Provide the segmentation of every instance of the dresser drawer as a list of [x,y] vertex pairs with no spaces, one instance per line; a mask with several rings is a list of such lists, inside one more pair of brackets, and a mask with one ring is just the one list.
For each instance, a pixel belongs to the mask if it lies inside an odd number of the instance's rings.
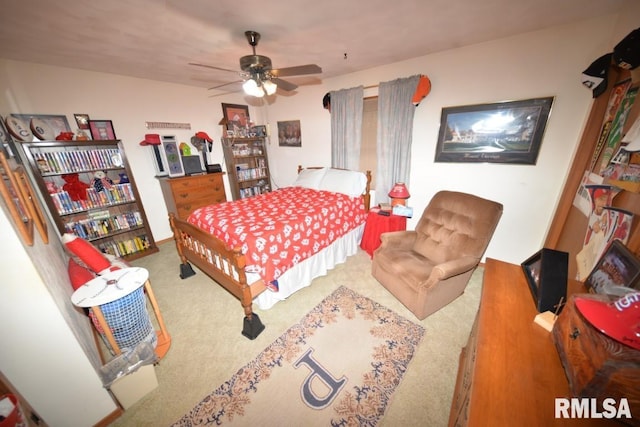
[[175,192],[181,192],[187,190],[194,190],[202,188],[224,188],[222,178],[222,176],[217,174],[209,174],[205,175],[195,176],[170,180],[170,185]]
[[222,173],[211,174],[168,179],[163,177],[160,181],[168,211],[176,214],[181,219],[186,219],[193,210],[203,206],[225,202],[226,198]]
[[205,187],[197,187],[193,188],[176,190],[173,191],[173,195],[176,204],[186,201],[189,201],[197,199],[209,198],[212,203],[226,201],[226,196],[223,188]]

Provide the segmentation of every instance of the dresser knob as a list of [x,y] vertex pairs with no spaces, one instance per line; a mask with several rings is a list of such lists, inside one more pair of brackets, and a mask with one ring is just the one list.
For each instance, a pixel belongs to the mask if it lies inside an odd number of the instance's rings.
[[580,332],[578,328],[576,327],[575,326],[573,330],[569,335],[571,339],[575,340],[576,339],[580,336]]

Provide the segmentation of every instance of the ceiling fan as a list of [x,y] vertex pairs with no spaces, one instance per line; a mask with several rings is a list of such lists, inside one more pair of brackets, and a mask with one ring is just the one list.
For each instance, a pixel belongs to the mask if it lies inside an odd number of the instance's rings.
[[[243,88],[246,94],[257,97],[274,94],[277,88],[287,91],[293,91],[299,86],[288,81],[281,79],[283,77],[322,73],[322,68],[315,64],[310,64],[276,69],[272,68],[272,63],[269,57],[256,54],[256,47],[260,39],[260,34],[255,31],[245,31],[245,35],[250,46],[252,46],[253,54],[251,55],[242,56],[239,61],[241,71],[239,74],[242,80],[233,81],[209,88],[209,90],[216,89],[236,83],[243,83]],[[188,63],[191,65],[224,71],[237,72],[229,69],[198,63]]]

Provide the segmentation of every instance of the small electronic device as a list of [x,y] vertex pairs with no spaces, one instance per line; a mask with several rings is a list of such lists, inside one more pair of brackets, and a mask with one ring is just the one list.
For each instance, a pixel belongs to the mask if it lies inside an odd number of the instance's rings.
[[206,167],[208,173],[217,173],[222,172],[222,169],[220,164],[207,164]]
[[568,253],[547,248],[543,248],[525,261],[521,265],[534,300],[538,312],[550,311],[557,313],[561,310],[563,301],[566,301],[566,295],[568,275]]
[[188,175],[196,175],[205,173],[202,167],[200,157],[199,155],[189,155],[187,156],[181,156],[185,174]]

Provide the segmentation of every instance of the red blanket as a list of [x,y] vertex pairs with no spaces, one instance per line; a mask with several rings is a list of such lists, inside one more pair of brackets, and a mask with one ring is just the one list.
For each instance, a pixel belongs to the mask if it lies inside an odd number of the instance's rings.
[[314,190],[301,187],[288,187],[273,192],[240,200],[207,206],[196,210],[188,217],[188,222],[202,229],[223,241],[230,247],[242,246],[242,251],[247,257],[247,263],[253,270],[257,270],[267,285],[279,278],[284,272],[298,263],[315,254],[365,221],[366,215],[361,197],[350,197],[343,194]]

